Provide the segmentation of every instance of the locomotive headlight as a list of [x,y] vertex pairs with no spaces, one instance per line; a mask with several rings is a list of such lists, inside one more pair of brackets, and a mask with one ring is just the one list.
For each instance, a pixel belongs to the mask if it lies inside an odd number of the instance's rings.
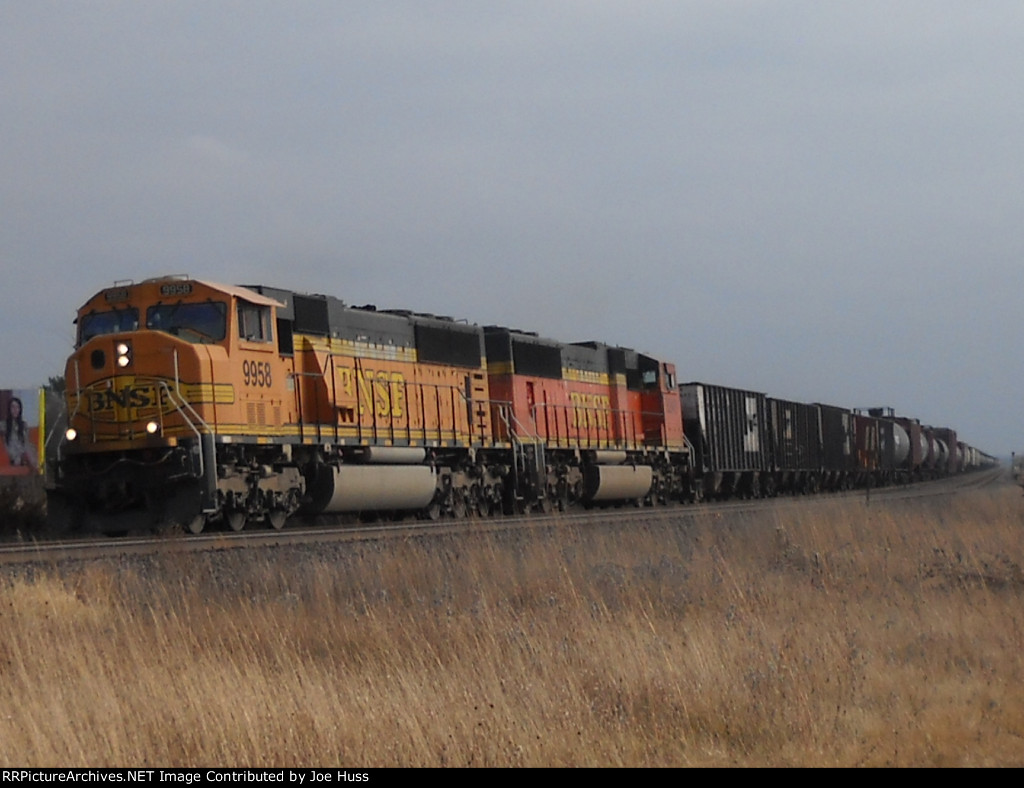
[[146,425],[146,430],[148,434],[152,435],[156,435],[159,430],[159,423],[155,421],[149,421]]
[[131,363],[131,345],[126,342],[121,342],[116,345],[117,360],[116,361],[118,367],[123,368],[128,367]]
[[65,436],[66,440],[70,442],[74,441],[77,437],[77,431],[73,427],[66,429]]

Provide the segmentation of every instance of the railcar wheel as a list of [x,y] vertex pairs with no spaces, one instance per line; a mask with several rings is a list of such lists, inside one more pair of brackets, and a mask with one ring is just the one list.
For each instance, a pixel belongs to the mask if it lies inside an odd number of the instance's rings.
[[283,529],[288,517],[287,512],[280,510],[272,510],[268,515],[268,520],[271,526],[275,530],[279,530]]
[[240,511],[232,511],[226,515],[225,519],[230,529],[235,532],[239,532],[244,528],[246,521],[246,516],[244,512]]

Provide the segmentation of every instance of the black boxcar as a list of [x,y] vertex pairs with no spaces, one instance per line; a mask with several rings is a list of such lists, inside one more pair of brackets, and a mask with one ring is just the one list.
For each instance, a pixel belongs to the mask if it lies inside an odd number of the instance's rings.
[[823,448],[822,460],[823,470],[822,484],[825,489],[834,490],[849,489],[853,487],[856,481],[858,465],[856,456],[853,414],[849,409],[830,405],[818,404]]
[[775,487],[781,491],[797,493],[812,493],[820,490],[823,462],[823,453],[818,406],[771,398],[767,398],[770,425],[772,466]]
[[694,450],[693,464],[697,497],[758,496],[772,492],[769,422],[766,396],[760,393],[696,382],[680,385],[680,392],[685,433]]

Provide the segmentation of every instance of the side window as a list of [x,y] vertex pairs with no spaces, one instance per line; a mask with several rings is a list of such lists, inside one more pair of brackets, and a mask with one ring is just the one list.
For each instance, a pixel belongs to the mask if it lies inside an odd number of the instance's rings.
[[239,337],[250,341],[269,342],[273,339],[270,323],[270,308],[249,303],[240,299],[237,306],[238,326]]

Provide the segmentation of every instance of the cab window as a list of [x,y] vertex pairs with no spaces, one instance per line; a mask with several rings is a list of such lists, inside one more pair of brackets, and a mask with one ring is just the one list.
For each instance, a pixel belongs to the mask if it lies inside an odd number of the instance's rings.
[[212,302],[194,303],[160,304],[147,309],[146,328],[163,331],[195,343],[221,342],[226,337],[226,320],[227,308],[225,302]]
[[117,309],[101,312],[95,312],[82,316],[79,321],[79,347],[96,336],[137,330],[139,326],[139,314],[138,309],[131,307],[121,309]]
[[272,333],[270,325],[270,307],[262,306],[239,300],[237,307],[238,334],[240,338],[250,341],[265,342],[272,342]]

